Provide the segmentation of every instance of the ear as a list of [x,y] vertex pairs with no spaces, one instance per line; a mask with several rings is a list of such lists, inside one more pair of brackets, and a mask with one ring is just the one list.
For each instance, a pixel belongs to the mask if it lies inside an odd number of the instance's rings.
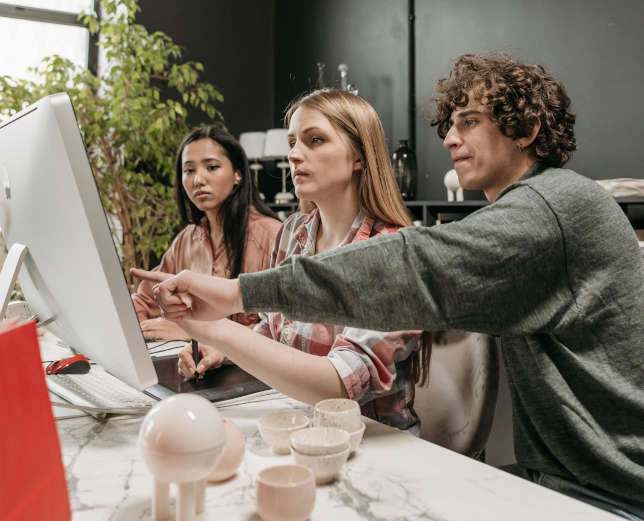
[[353,170],[354,172],[356,171],[363,170],[364,168],[364,166],[362,162],[359,157],[356,156],[356,158],[354,162],[354,166]]
[[241,173],[238,169],[238,171],[235,171],[234,176],[235,180],[234,184],[237,185],[241,182],[242,176],[241,177]]
[[526,148],[528,147],[533,143],[537,136],[541,126],[541,123],[539,118],[535,116],[535,119],[533,127],[531,133],[528,137],[524,138],[525,142],[525,143],[522,148]]

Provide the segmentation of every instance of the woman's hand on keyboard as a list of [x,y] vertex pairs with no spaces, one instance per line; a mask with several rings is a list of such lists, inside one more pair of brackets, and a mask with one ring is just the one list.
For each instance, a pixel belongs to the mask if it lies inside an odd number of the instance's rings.
[[173,321],[190,320],[215,321],[243,311],[243,306],[239,284],[237,279],[228,279],[200,274],[187,270],[183,271],[176,275],[158,272],[150,272],[132,268],[131,273],[137,278],[155,283],[154,297],[161,308],[163,317]]
[[179,340],[190,341],[191,337],[178,325],[166,319],[160,317],[160,318],[149,319],[142,322],[140,324],[141,329],[145,338],[153,337],[153,338],[165,340]]
[[213,369],[220,366],[225,363],[230,362],[227,358],[215,348],[199,343],[199,350],[200,360],[196,369],[192,353],[192,347],[188,346],[179,352],[179,357],[178,370],[181,375],[188,378],[194,378],[195,371],[199,373],[199,378],[202,379],[206,370]]

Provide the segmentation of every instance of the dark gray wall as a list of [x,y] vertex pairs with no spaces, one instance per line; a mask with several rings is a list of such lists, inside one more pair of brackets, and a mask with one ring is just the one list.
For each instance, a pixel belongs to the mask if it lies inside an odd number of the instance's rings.
[[[644,178],[644,171],[637,159],[637,151],[641,148],[644,134],[644,3],[639,0],[617,0],[609,2],[598,0],[534,0],[517,2],[512,0],[452,0],[448,3],[417,1],[417,16],[418,93],[420,99],[430,97],[435,81],[448,73],[451,59],[461,54],[506,49],[528,61],[541,64],[562,80],[572,100],[572,107],[577,116],[576,132],[579,147],[569,167],[593,179],[624,177]],[[442,190],[440,174],[453,166],[434,130],[424,125],[418,125],[419,143],[426,143],[426,147],[419,148],[419,163],[422,169],[430,168],[431,178],[427,191],[434,192]]]
[[372,104],[380,116],[391,152],[397,147],[397,140],[407,138],[407,29],[407,0],[326,0],[322,2],[310,0],[275,0],[275,110],[276,124],[280,125],[287,105],[296,95],[316,85],[318,75],[317,62],[326,63],[326,85],[339,86],[338,64],[344,63],[349,66],[348,81],[358,87],[360,96]]
[[[349,82],[358,85],[360,95],[374,106],[380,115],[391,152],[407,136],[407,0],[196,0],[190,2],[141,0],[142,11],[137,19],[150,30],[163,30],[186,49],[184,58],[202,62],[206,68],[204,79],[214,84],[226,97],[221,109],[232,134],[281,126],[284,108],[298,94],[317,85],[317,61],[326,63],[327,85],[339,81],[338,63],[349,64]],[[569,166],[594,179],[622,177],[644,178],[644,172],[636,160],[642,142],[644,114],[644,3],[640,0],[455,0],[416,0],[417,80],[416,84],[418,107],[431,97],[436,80],[447,74],[452,60],[460,54],[506,49],[528,61],[540,63],[562,79],[573,102],[579,149]],[[453,166],[435,131],[418,115],[419,199],[444,199],[443,175]]]
[[[625,177],[644,178],[644,172],[636,158],[642,143],[644,115],[644,2],[639,0],[463,0],[416,0],[417,82],[418,106],[431,97],[436,80],[448,74],[452,59],[461,54],[506,49],[528,61],[540,63],[560,77],[567,89],[578,117],[576,129],[580,149],[568,166],[594,179]],[[398,139],[406,138],[407,110],[407,2],[403,0],[327,0],[323,2],[304,0],[275,0],[275,110],[276,118],[294,95],[314,84],[317,77],[316,61],[322,61],[337,72],[337,64],[344,62],[350,66],[349,79],[360,88],[359,94],[373,105],[381,117],[390,148],[395,148]],[[441,179],[453,165],[435,132],[419,116],[417,146],[420,176],[418,199],[443,199],[446,193]]]
[[[237,138],[241,132],[265,130],[272,127],[274,118],[274,0],[267,0],[140,0],[141,11],[137,17],[137,22],[145,26],[149,32],[161,30],[184,48],[183,59],[203,63],[205,70],[200,79],[214,85],[224,95],[224,102],[218,106],[224,116],[227,129]],[[199,115],[192,123],[203,123],[203,116]]]

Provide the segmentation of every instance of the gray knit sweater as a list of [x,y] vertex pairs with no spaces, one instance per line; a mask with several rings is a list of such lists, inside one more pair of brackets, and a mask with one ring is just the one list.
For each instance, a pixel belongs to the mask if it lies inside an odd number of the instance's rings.
[[239,276],[246,313],[276,310],[295,320],[336,324],[384,331],[411,329],[436,330],[459,329],[500,335],[513,403],[515,450],[519,465],[595,486],[633,500],[644,501],[644,263],[633,231],[622,211],[609,194],[596,183],[569,170],[545,169],[537,163],[517,182],[504,189],[494,203],[458,222],[429,228],[406,228],[398,233],[365,241],[308,258],[292,257],[273,270]]

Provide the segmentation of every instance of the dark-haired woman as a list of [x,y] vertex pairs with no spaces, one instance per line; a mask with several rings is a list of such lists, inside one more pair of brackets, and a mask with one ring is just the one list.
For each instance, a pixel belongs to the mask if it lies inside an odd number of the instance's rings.
[[[184,269],[220,277],[235,278],[241,273],[257,272],[269,268],[273,244],[281,223],[261,199],[251,177],[246,156],[238,141],[230,134],[217,127],[204,127],[196,130],[186,137],[179,148],[176,159],[175,196],[182,221],[188,225],[175,239],[156,270],[176,274]],[[132,298],[145,337],[172,340],[190,340],[189,336],[176,324],[160,317],[160,309],[153,297],[153,284],[143,281]],[[235,321],[252,328],[259,320],[257,315],[237,314],[231,317]]]

